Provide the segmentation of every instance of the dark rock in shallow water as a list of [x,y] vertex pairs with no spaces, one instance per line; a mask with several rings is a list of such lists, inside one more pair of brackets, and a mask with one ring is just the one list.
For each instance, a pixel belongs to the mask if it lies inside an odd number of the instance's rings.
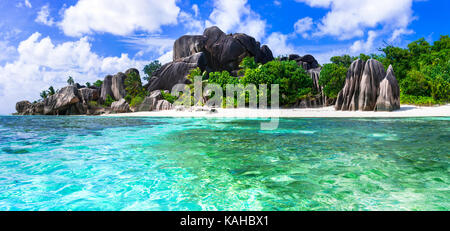
[[375,110],[378,111],[392,111],[400,109],[400,91],[398,83],[395,77],[394,72],[392,66],[389,66],[386,77],[384,79],[380,84],[379,94],[376,105]]
[[[378,102],[380,102],[380,110],[385,110],[383,105],[388,102],[392,102],[392,105],[387,107],[394,110],[400,108],[399,99],[399,95],[398,84],[393,73],[392,67],[389,68],[387,75],[382,64],[375,60],[371,59],[366,62],[359,60],[354,61],[348,70],[344,88],[339,92],[335,107],[336,110],[347,110],[354,111],[358,110],[365,111],[372,111],[376,109]],[[380,87],[380,83],[385,80],[386,80],[383,86],[383,91]]]

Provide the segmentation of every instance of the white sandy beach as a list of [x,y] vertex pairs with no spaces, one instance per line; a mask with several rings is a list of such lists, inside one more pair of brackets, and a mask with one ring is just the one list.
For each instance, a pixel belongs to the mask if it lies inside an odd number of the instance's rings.
[[392,112],[381,112],[345,111],[335,111],[334,107],[329,107],[310,109],[281,109],[277,110],[241,108],[237,109],[227,109],[217,108],[215,112],[211,112],[207,109],[199,108],[192,108],[181,110],[158,111],[152,112],[140,112],[116,114],[109,114],[103,116],[117,116],[122,117],[126,116],[131,117],[199,117],[222,118],[272,118],[276,117],[287,118],[367,118],[394,118],[417,117],[450,117],[450,103],[449,105],[430,107],[421,107],[409,105],[402,105],[400,110]]

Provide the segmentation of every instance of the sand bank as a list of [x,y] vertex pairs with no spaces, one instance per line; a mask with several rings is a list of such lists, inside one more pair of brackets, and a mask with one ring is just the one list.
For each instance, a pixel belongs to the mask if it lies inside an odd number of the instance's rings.
[[202,108],[192,108],[181,110],[158,111],[152,112],[140,112],[117,114],[110,114],[104,116],[118,116],[141,117],[217,117],[230,118],[234,117],[245,118],[268,118],[272,117],[293,118],[351,118],[355,117],[366,118],[393,118],[416,117],[450,117],[450,104],[446,105],[433,107],[421,107],[409,105],[402,105],[400,110],[392,112],[377,112],[347,111],[335,111],[333,107],[329,107],[310,109],[281,109],[277,110],[261,109],[250,109],[246,108],[232,109],[225,109],[219,108],[214,110],[217,112],[212,112],[208,109]]

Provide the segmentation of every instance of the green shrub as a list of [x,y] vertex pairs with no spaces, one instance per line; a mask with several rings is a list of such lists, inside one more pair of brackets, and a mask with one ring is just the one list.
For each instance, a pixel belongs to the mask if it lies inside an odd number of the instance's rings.
[[101,88],[101,87],[103,83],[103,81],[99,80],[96,81],[96,83],[95,81],[93,85],[99,88]]
[[133,107],[135,107],[139,105],[144,101],[145,97],[146,96],[137,96],[133,98],[132,98],[130,102],[130,106]]
[[450,82],[445,80],[443,77],[439,76],[438,76],[431,81],[431,94],[434,99],[441,102],[450,102]]
[[279,84],[280,96],[280,101],[281,105],[290,105],[295,103],[300,99],[304,98],[312,94],[313,83],[310,77],[302,67],[298,66],[295,61],[284,61],[274,60],[253,69],[247,69],[244,76],[240,80],[241,83],[245,85],[249,84],[253,84],[258,87],[261,84],[267,84],[269,88],[271,84]]
[[430,106],[435,105],[440,103],[438,102],[431,97],[427,96],[418,96],[402,94],[400,96],[400,100],[401,104],[406,104],[424,106]]
[[431,91],[430,90],[430,85],[428,81],[426,76],[421,72],[416,70],[412,70],[410,71],[409,71],[405,79],[403,79],[400,83],[400,88],[402,93],[406,95],[421,96],[430,96]]
[[165,93],[165,92],[161,90],[161,93],[164,100],[166,100],[172,104],[179,98],[170,94],[172,93]]
[[145,96],[146,92],[142,85],[141,79],[139,75],[140,74],[138,74],[134,72],[130,72],[124,82],[125,88],[128,95],[125,99],[130,103],[132,99],[136,97],[137,96],[141,96],[141,97]]
[[239,84],[239,78],[229,75],[231,74],[227,71],[224,71],[220,72],[214,72],[209,74],[209,78],[208,82],[210,83],[214,83],[220,85],[224,91],[225,93],[226,89],[226,85],[229,84]]
[[346,77],[347,69],[346,67],[339,65],[332,63],[334,64],[325,64],[322,69],[320,75],[319,81],[319,85],[323,87],[323,92],[328,98],[333,99],[337,98],[338,95],[341,90],[344,86]]
[[96,101],[89,101],[88,104],[93,107],[98,107],[98,102]]
[[146,75],[145,77],[144,75],[144,80],[149,81],[151,77],[152,77],[154,72],[158,70],[158,69],[162,67],[162,64],[157,60],[156,60],[145,66],[143,70]]
[[104,103],[104,106],[108,107],[112,106],[111,105],[114,101],[114,99],[109,95],[108,94]]

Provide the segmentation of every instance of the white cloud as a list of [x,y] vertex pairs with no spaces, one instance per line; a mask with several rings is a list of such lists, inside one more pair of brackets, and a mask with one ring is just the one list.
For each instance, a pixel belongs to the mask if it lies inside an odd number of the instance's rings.
[[35,18],[35,22],[41,23],[45,25],[50,26],[54,25],[54,19],[50,17],[49,4],[42,6],[41,10],[38,13],[38,15],[36,19]]
[[193,12],[194,10],[194,15],[197,17],[199,14],[199,8],[197,4],[193,4],[192,7]]
[[375,1],[371,0],[295,0],[298,2],[303,2],[312,7],[330,8],[331,9],[326,16],[322,18],[314,35],[319,36],[329,35],[334,36],[341,40],[354,38],[363,36],[366,29],[374,29],[379,26],[393,30],[400,28],[406,28],[413,19],[412,4],[413,0],[379,0]]
[[14,47],[10,45],[8,41],[0,41],[0,63],[2,63],[4,61],[10,60],[10,58],[14,56],[16,53],[16,51]]
[[372,52],[374,51],[374,42],[378,35],[378,33],[374,31],[369,31],[368,33],[368,37],[367,41],[361,40],[355,41],[351,47],[350,48],[351,53],[355,53]]
[[294,27],[295,33],[300,34],[301,34],[303,38],[307,38],[309,36],[307,32],[311,30],[313,26],[313,22],[312,18],[308,17],[306,17],[297,21],[294,25]]
[[177,23],[177,19],[180,9],[176,4],[176,0],[129,0],[125,1],[121,0],[79,0],[76,5],[70,7],[64,11],[63,19],[60,25],[66,35],[73,36],[80,36],[96,32],[104,32],[116,35],[129,35],[138,30],[149,32],[157,32],[161,31],[161,26],[168,25],[172,25]]
[[16,6],[17,7],[21,8],[22,7],[32,8],[32,4],[28,1],[30,0],[25,0],[25,1],[17,3]]
[[393,42],[395,41],[403,35],[407,35],[415,33],[414,32],[413,30],[409,30],[404,28],[400,28],[393,31],[392,35],[388,41],[392,43]]
[[175,39],[150,36],[151,37],[130,37],[127,39],[122,41],[129,44],[134,48],[139,49],[142,55],[146,53],[158,53],[156,54],[161,55],[171,50],[172,50],[175,40]]
[[158,60],[159,60],[161,64],[165,64],[173,61],[173,51],[171,51],[173,50],[169,51],[163,55],[158,58]]
[[289,36],[278,32],[273,32],[266,40],[266,42],[269,47],[273,53],[275,57],[282,55],[286,55],[290,54],[295,53],[295,50],[293,46],[294,45],[288,44],[287,39],[288,41]]
[[83,84],[86,82],[93,82],[99,79],[103,79],[105,75],[124,71],[129,68],[135,67],[141,70],[148,61],[143,61],[130,59],[127,54],[123,54],[119,57],[101,57],[91,51],[91,45],[86,37],[81,38],[77,41],[65,42],[61,44],[54,44],[49,37],[41,38],[41,34],[36,32],[27,39],[21,42],[17,48],[18,58],[0,67],[0,84],[1,82],[0,99],[0,114],[10,113],[14,112],[15,102],[22,100],[27,100],[32,101],[39,98],[39,92],[47,88],[52,84],[56,89],[66,85],[67,76],[73,76],[76,81]]
[[247,4],[247,0],[215,0],[213,12],[209,15],[209,20],[205,21],[206,27],[217,26],[222,29],[226,33],[234,33],[238,32],[245,33],[254,37],[258,40],[261,40],[265,35],[266,21],[261,19],[260,15],[255,12],[251,10],[250,4]]

